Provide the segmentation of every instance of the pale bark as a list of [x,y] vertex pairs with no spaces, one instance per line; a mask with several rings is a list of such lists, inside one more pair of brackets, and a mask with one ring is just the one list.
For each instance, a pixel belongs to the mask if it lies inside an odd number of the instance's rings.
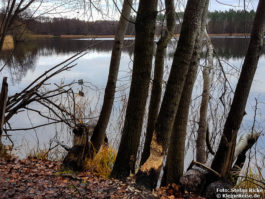
[[205,163],[206,161],[206,139],[207,123],[207,119],[208,105],[210,94],[210,76],[209,78],[211,68],[213,67],[213,48],[209,37],[206,31],[204,33],[206,39],[207,51],[207,60],[208,60],[207,64],[203,69],[203,88],[201,104],[200,110],[200,114],[199,125],[196,143],[196,159],[198,162]]

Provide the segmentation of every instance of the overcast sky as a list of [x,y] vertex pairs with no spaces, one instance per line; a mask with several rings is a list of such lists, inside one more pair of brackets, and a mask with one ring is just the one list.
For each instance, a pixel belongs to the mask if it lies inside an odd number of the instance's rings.
[[[101,9],[104,9],[103,15],[98,13],[94,8],[91,15],[90,9],[86,10],[83,9],[83,4],[78,4],[75,2],[84,2],[86,1],[68,0],[50,0],[48,1],[44,0],[42,4],[37,13],[42,15],[47,12],[51,14],[45,16],[55,17],[59,17],[76,18],[90,20],[119,20],[119,13],[113,4],[113,0],[93,0],[95,6],[101,5]],[[244,3],[245,1],[245,6],[247,10],[255,10],[257,6],[258,0],[210,0],[210,5],[209,7],[210,11],[218,10],[221,11],[232,9],[238,10],[242,10],[244,7]],[[183,11],[184,7],[183,3],[177,3],[176,10],[179,11],[179,10]],[[115,0],[119,6],[119,9],[121,9],[121,0]],[[33,10],[39,6],[39,3],[35,3],[32,9]],[[183,0],[174,0],[177,2],[183,2]],[[2,7],[2,0],[0,4]],[[59,12],[61,14],[55,14]],[[63,4],[62,6],[62,2],[64,2]]]
[[[238,9],[244,9],[244,0],[210,0],[210,9],[211,11],[216,10],[221,10]],[[245,5],[247,10],[255,10],[257,6],[258,0],[245,0]]]

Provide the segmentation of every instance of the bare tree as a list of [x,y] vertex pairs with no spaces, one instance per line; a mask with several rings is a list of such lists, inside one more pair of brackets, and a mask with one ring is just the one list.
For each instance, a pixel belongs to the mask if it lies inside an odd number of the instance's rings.
[[132,0],[124,0],[123,7],[121,14],[119,23],[117,28],[117,32],[115,36],[115,39],[112,51],[109,73],[107,84],[105,91],[104,99],[103,104],[99,118],[99,119],[95,128],[93,134],[91,138],[90,157],[94,157],[94,154],[98,152],[104,139],[106,130],[110,116],[113,104],[117,79],[119,68],[121,55],[121,51],[123,46],[125,33],[128,25],[128,20],[130,16]]
[[8,0],[5,2],[6,6],[4,8],[4,14],[1,22],[0,31],[0,49],[2,49],[3,43],[6,35],[11,26],[20,14],[26,10],[35,0]]
[[196,38],[200,29],[201,22],[201,18],[205,5],[205,0],[193,1],[195,0],[188,0],[184,16],[181,32],[176,51],[174,57],[168,81],[166,87],[165,93],[157,120],[156,127],[154,131],[151,143],[150,151],[150,155],[147,160],[142,166],[137,175],[137,183],[142,184],[150,188],[155,188],[159,174],[162,167],[163,160],[166,154],[168,148],[169,140],[173,126],[175,117],[179,104],[182,92],[188,71],[192,56]]
[[207,158],[206,155],[206,134],[208,126],[207,121],[208,104],[210,96],[210,71],[213,66],[213,48],[209,37],[206,31],[203,32],[206,38],[208,64],[203,68],[203,88],[201,104],[200,109],[200,115],[198,133],[196,143],[196,159],[197,161],[202,163],[206,163]]
[[150,153],[150,146],[155,125],[160,105],[162,91],[162,87],[164,71],[164,59],[166,51],[167,46],[173,35],[175,30],[176,17],[175,14],[174,1],[170,0],[165,0],[166,13],[166,21],[167,25],[166,29],[161,31],[161,37],[158,42],[157,45],[155,60],[154,73],[154,77],[152,87],[151,96],[148,115],[148,122],[146,131],[146,135],[144,147],[142,154],[141,160],[141,164],[143,164],[147,159]]
[[140,0],[139,5],[135,26],[136,32],[134,54],[134,61],[133,68],[132,79],[129,96],[124,125],[122,132],[121,142],[119,148],[117,157],[111,176],[117,178],[125,178],[129,176],[130,172],[134,173],[136,157],[140,140],[142,129],[143,119],[145,111],[146,102],[148,95],[150,80],[154,47],[154,38],[156,21],[157,9],[157,0],[149,0],[151,1]]
[[196,79],[197,75],[198,68],[200,61],[200,57],[202,49],[202,45],[203,35],[205,30],[208,8],[209,0],[207,0],[205,7],[203,12],[201,25],[200,29],[200,33],[198,34],[193,52],[192,58],[190,64],[189,69],[181,97],[179,106],[176,115],[173,128],[168,151],[166,165],[164,169],[164,173],[163,180],[162,184],[177,183],[180,177],[183,175],[184,167],[185,150],[186,132],[190,105],[194,83]]
[[217,151],[211,166],[215,171],[220,172],[221,176],[228,176],[232,165],[237,135],[239,129],[244,115],[247,101],[251,86],[255,73],[262,48],[265,28],[265,1],[259,1],[258,7],[256,13],[252,29],[251,37],[247,53],[243,64],[242,69],[238,83],[236,88],[234,97],[228,117],[226,121],[222,137]]

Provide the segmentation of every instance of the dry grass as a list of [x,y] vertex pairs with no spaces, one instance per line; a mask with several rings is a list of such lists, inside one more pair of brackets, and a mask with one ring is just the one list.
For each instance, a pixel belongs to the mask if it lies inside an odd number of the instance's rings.
[[259,171],[258,174],[252,172],[251,168],[250,168],[246,177],[240,179],[240,180],[236,186],[233,188],[239,188],[247,190],[249,194],[257,194],[260,196],[256,198],[265,198],[265,182],[263,178],[261,173]]
[[3,51],[7,50],[11,50],[14,49],[14,41],[12,36],[10,35],[9,35],[5,36],[5,37],[2,49]]
[[93,160],[88,159],[86,162],[86,168],[94,173],[99,175],[105,178],[108,178],[111,172],[115,162],[117,153],[116,152],[113,148],[106,146],[102,146],[100,150]]

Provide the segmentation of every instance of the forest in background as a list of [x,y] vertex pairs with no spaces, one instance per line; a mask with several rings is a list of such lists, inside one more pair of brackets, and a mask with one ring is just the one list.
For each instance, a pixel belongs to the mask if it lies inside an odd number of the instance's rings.
[[[39,34],[56,35],[54,36],[63,35],[115,35],[116,29],[117,29],[118,21],[113,21],[101,20],[92,22],[84,21],[78,19],[56,18],[41,17],[39,18],[34,18],[23,21],[27,24],[28,29],[35,34]],[[231,9],[228,11],[219,11],[209,12],[208,17],[208,24],[207,28],[209,34],[240,33],[250,33],[253,21],[255,14],[255,10],[249,11],[240,10],[236,11]],[[133,22],[135,21],[135,17],[131,16],[129,20],[132,22],[128,24],[128,26],[126,33],[128,35],[134,35],[135,31]],[[181,27],[181,23],[183,16],[183,12],[177,14],[178,18],[177,22],[175,29],[175,33],[180,33]],[[158,25],[156,29],[156,33],[159,34],[163,21],[165,22],[165,16],[161,14],[157,16]]]

